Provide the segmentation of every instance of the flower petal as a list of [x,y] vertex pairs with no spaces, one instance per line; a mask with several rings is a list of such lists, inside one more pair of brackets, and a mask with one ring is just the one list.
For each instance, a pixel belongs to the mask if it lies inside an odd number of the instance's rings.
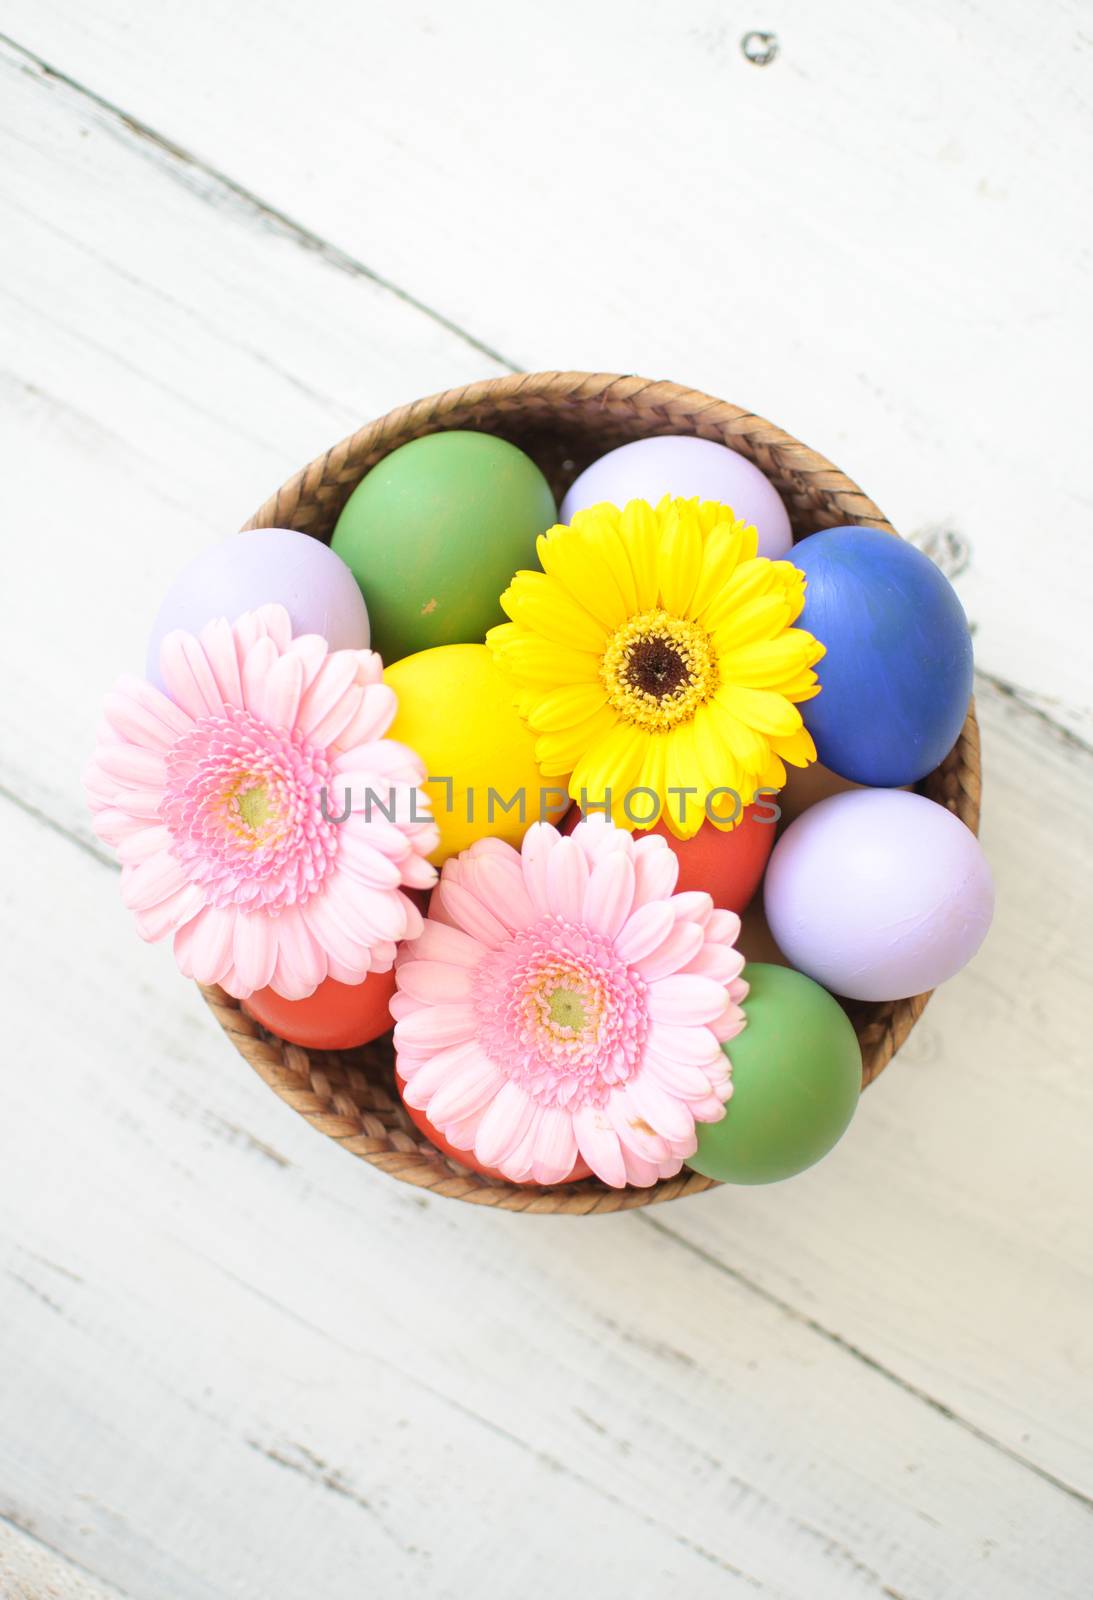
[[720,1044],[726,1043],[743,1031],[747,1021],[746,1014],[734,998],[729,997],[723,1011],[709,1026]]
[[612,939],[620,932],[632,910],[636,884],[634,866],[628,855],[620,849],[609,849],[598,857],[593,865],[584,897],[583,922]]
[[647,996],[648,1014],[653,1021],[688,1027],[711,1023],[721,1015],[725,1008],[726,996],[724,987],[712,979],[699,976],[675,974],[656,980],[650,984]]
[[342,650],[328,655],[315,678],[304,694],[297,720],[297,731],[313,745],[329,744],[348,727],[360,709],[363,691],[357,687],[357,652]]
[[610,707],[604,706],[588,719],[556,732],[539,734],[535,744],[536,758],[544,777],[563,777],[571,773],[590,749],[597,748],[612,737],[615,729],[621,726],[617,713]]
[[277,945],[270,917],[262,912],[251,913],[239,912],[236,916],[233,930],[232,951],[237,986],[231,991],[239,998],[245,998],[256,990],[268,986],[276,963]]
[[160,653],[160,671],[169,697],[194,719],[223,715],[224,703],[204,650],[196,637],[180,630],[168,633],[162,642]]
[[491,628],[486,635],[486,642],[499,666],[517,684],[546,688],[567,684],[585,684],[595,681],[599,671],[599,655],[590,652],[571,650],[511,622]]
[[443,908],[451,917],[453,924],[489,948],[495,948],[509,939],[509,930],[476,896],[449,877],[442,877],[434,894]]
[[670,1092],[651,1074],[641,1073],[626,1086],[628,1103],[658,1135],[679,1142],[694,1138],[694,1116],[686,1103]]
[[166,782],[166,764],[162,751],[127,743],[102,744],[97,751],[98,770],[122,789],[127,788],[145,789],[164,786]]
[[363,690],[358,708],[350,721],[330,744],[339,751],[348,751],[357,746],[366,745],[386,734],[397,714],[398,704],[396,693],[385,683],[368,684]]
[[555,914],[572,923],[580,923],[584,910],[585,894],[589,879],[588,865],[583,852],[572,838],[562,836],[549,858],[547,868],[547,885],[551,906]]
[[203,891],[196,885],[186,883],[174,893],[151,907],[134,912],[138,935],[147,942],[156,942],[172,933],[195,916],[205,904]]
[[706,925],[707,939],[722,944],[734,944],[741,931],[740,917],[734,912],[716,907],[711,913]]
[[660,532],[658,520],[652,507],[644,500],[632,500],[623,508],[620,523],[620,535],[626,548],[634,577],[639,612],[649,610],[656,606],[658,597],[658,548]]
[[521,849],[522,867],[525,884],[531,901],[538,914],[547,915],[553,908],[548,883],[549,858],[560,842],[561,836],[553,826],[544,822],[532,824],[525,834]]
[[703,1099],[710,1091],[710,1085],[706,1074],[701,1066],[668,1058],[660,1050],[646,1048],[646,1071],[653,1074],[668,1093],[679,1099],[689,1102]]
[[594,716],[606,703],[607,691],[598,679],[592,682],[564,685],[556,688],[538,698],[529,712],[528,721],[533,731],[547,733],[570,729]]
[[546,638],[569,648],[599,655],[605,647],[608,631],[585,608],[577,603],[560,583],[543,573],[524,571],[517,573],[511,585],[501,596],[501,607],[513,621]]
[[647,1048],[652,1048],[667,1061],[677,1060],[685,1064],[700,1066],[716,1063],[721,1047],[708,1027],[690,1027],[654,1022],[648,1034]]
[[277,971],[274,976],[274,987],[287,998],[304,998],[312,994],[327,975],[327,959],[299,909],[290,906],[280,913],[275,922],[275,930],[278,948],[278,972],[284,967],[284,976],[292,978],[295,993],[289,994],[277,987]]
[[536,1107],[519,1140],[497,1164],[500,1171],[511,1182],[521,1184],[529,1182],[531,1178],[539,1123],[543,1115],[543,1109]]
[[703,542],[699,520],[697,502],[676,499],[663,523],[658,550],[658,586],[663,605],[671,614],[683,617],[689,616],[692,599],[701,569]]
[[679,871],[679,860],[665,839],[655,834],[635,841],[634,860],[636,881],[635,902],[638,906],[652,901],[664,899],[671,895],[675,889]]
[[451,963],[421,959],[403,962],[399,969],[398,980],[399,991],[415,997],[430,1004],[463,1002],[471,999],[473,991],[473,969]]
[[258,607],[253,613],[254,621],[260,636],[269,637],[280,654],[288,650],[292,639],[292,623],[287,609],[282,603],[272,602]]
[[245,708],[261,721],[265,721],[265,710],[268,681],[272,674],[279,658],[275,643],[269,636],[261,636],[247,652],[242,662],[241,673]]
[[271,728],[290,731],[295,723],[303,691],[303,668],[299,658],[287,654],[275,660],[264,682],[258,686],[257,694],[250,697],[250,708]]
[[422,933],[409,955],[414,959],[423,959],[447,962],[472,969],[478,965],[484,953],[484,947],[470,935],[460,929],[437,922],[429,918],[425,923]]
[[615,947],[621,959],[629,964],[633,964],[659,947],[676,926],[670,903],[664,900],[655,900],[640,906],[629,918],[620,934],[615,938]]
[[116,850],[119,861],[123,866],[135,865],[150,859],[161,851],[169,851],[172,843],[170,834],[166,827],[159,825],[146,826],[142,825],[117,842]]
[[231,964],[236,913],[232,909],[207,906],[176,935],[175,946],[176,959],[182,964],[179,954],[179,941],[183,933],[188,933],[189,969],[185,974],[205,985],[220,984]]
[[472,850],[463,857],[464,869],[460,882],[508,929],[515,932],[527,927],[537,916],[526,887],[519,859],[514,853],[510,859],[491,852],[484,852],[476,856]]
[[129,744],[141,746],[152,752],[165,753],[192,725],[191,719],[175,704],[151,686],[135,680],[122,680],[114,690],[105,697],[104,712],[107,721],[120,737]]
[[465,1003],[430,1005],[401,1020],[395,1028],[395,1048],[425,1049],[434,1050],[445,1046],[463,1043],[474,1038],[477,1027],[477,1017],[473,1006]]
[[398,940],[405,936],[407,925],[407,905],[400,893],[362,888],[347,874],[335,873],[326,878],[320,895],[312,898],[325,901],[333,917],[356,942],[369,947],[383,940]]
[[701,948],[682,970],[688,973],[711,978],[724,985],[738,977],[745,963],[745,954],[729,945],[714,943],[707,939]]
[[132,911],[147,910],[176,894],[188,881],[178,860],[166,848],[136,865],[123,868],[121,888],[123,904]]
[[366,824],[359,824],[355,812],[347,824],[339,828],[337,862],[358,881],[369,888],[383,890],[397,887],[403,881],[400,866],[371,843],[369,836],[370,831]]
[[588,744],[573,767],[569,788],[570,796],[584,806],[590,801],[602,807],[610,798],[612,818],[618,826],[631,829],[635,823],[626,817],[623,807],[624,799],[639,783],[648,735],[641,729],[623,721],[613,711],[605,710],[599,716],[614,719],[602,730],[597,726],[595,738]]
[[675,892],[671,901],[674,915],[677,921],[692,921],[703,927],[708,923],[714,909],[712,897],[707,891],[694,890]]
[[336,977],[335,962],[342,971],[348,971],[353,975],[340,981],[354,982],[359,980],[370,968],[371,955],[370,946],[352,935],[339,917],[329,894],[321,893],[311,897],[300,909],[308,930],[326,955],[330,974]]
[[545,1185],[559,1183],[568,1177],[578,1158],[578,1148],[571,1115],[560,1108],[552,1107],[541,1110],[536,1134],[531,1174],[536,1182]]
[[627,607],[612,566],[591,530],[558,526],[537,538],[537,553],[543,569],[563,587],[571,600],[588,612],[609,631],[617,627],[626,619]]
[[221,617],[210,620],[201,628],[199,638],[224,707],[242,708],[244,704],[240,664],[241,656],[235,631],[227,618]]
[[[632,1083],[613,1091],[608,1100],[607,1109],[624,1150],[631,1149],[644,1160],[658,1164],[669,1157],[670,1152],[666,1140],[647,1120],[643,1110],[636,1102],[631,1092]],[[703,1080],[702,1093],[709,1093],[708,1084]]]
[[511,1080],[506,1080],[487,1108],[478,1127],[474,1147],[476,1158],[487,1166],[499,1167],[517,1146],[538,1114],[538,1107],[520,1086]]
[[[729,507],[719,506],[712,513],[710,526],[705,538],[698,579],[691,602],[693,616],[704,623],[707,608],[731,575],[749,544],[746,538],[747,524],[735,518]],[[706,521],[710,503],[702,506],[702,521]]]
[[299,657],[303,667],[305,689],[311,685],[321,670],[330,652],[327,642],[320,634],[301,634],[292,640],[286,653]]
[[661,1178],[674,1176],[679,1170],[682,1163],[678,1158],[670,1158],[661,1163],[650,1162],[641,1157],[634,1148],[625,1141],[620,1141],[625,1168],[627,1183],[635,1187],[647,1188],[656,1184]]
[[606,1110],[587,1105],[578,1109],[573,1118],[573,1127],[580,1153],[595,1175],[611,1187],[624,1188],[627,1180],[625,1164],[618,1135]]
[[801,714],[793,704],[779,695],[760,689],[739,687],[733,684],[723,684],[718,692],[718,701],[747,724],[763,733],[787,738],[797,733],[802,725]]
[[651,984],[664,979],[686,967],[702,949],[705,943],[705,933],[702,926],[688,921],[675,921],[674,925],[663,941],[646,955],[633,964],[644,980]]
[[449,1072],[428,1103],[428,1115],[431,1122],[442,1131],[450,1124],[461,1122],[489,1106],[506,1080],[501,1070],[482,1053],[468,1053],[460,1070]]

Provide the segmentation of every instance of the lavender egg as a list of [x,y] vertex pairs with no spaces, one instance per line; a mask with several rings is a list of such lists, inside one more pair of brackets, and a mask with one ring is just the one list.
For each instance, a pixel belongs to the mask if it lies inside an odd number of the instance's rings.
[[643,499],[655,505],[665,496],[717,501],[731,506],[735,514],[758,529],[758,554],[774,559],[785,557],[793,542],[788,512],[773,485],[755,465],[738,453],[714,441],[687,436],[660,436],[637,440],[613,450],[586,468],[567,491],[560,509],[560,522],[569,523],[576,512],[604,501],[620,506],[633,499]]
[[332,650],[368,648],[371,632],[365,603],[353,575],[343,561],[319,540],[289,529],[274,528],[248,531],[231,537],[202,552],[178,577],[162,602],[149,641],[146,670],[149,680],[162,688],[159,666],[160,645],[167,633],[180,628],[195,634],[209,621],[222,616],[233,622],[242,613],[270,603],[280,603],[288,610],[295,634],[316,633],[324,637]]
[[847,998],[868,1001],[903,999],[931,990],[957,973],[976,953],[990,926],[995,898],[990,868],[975,836],[953,813],[920,795],[902,790],[862,789],[834,795],[807,810],[790,825],[775,846],[765,875],[764,898],[768,926],[787,962],[828,989]]

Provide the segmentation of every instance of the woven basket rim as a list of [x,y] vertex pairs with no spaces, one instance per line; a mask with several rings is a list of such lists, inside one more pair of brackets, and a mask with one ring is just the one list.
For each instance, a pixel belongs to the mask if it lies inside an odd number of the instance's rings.
[[[852,522],[896,533],[873,501],[833,463],[753,412],[677,383],[621,374],[547,371],[480,380],[403,405],[358,429],[293,475],[244,525],[244,529],[288,526],[327,540],[344,501],[366,471],[401,444],[433,432],[460,427],[519,436],[540,421],[547,431],[580,438],[583,424],[607,438],[617,429],[619,440],[663,434],[689,434],[727,444],[755,462],[775,482],[795,524],[811,522],[814,528]],[[202,995],[236,1049],[273,1091],[316,1129],[380,1171],[438,1195],[510,1211],[586,1215],[632,1209],[703,1192],[719,1184],[688,1169],[647,1189],[611,1189],[597,1179],[551,1189],[502,1183],[475,1174],[444,1157],[411,1126],[376,1047],[347,1052],[307,1051],[261,1029],[221,988],[200,986]],[[978,832],[981,788],[978,729],[973,702],[958,742],[944,763],[919,786]],[[903,1043],[930,999],[924,994],[904,1000],[850,1008],[863,1054],[863,1089],[877,1077]],[[562,461],[562,472],[575,477],[573,462]],[[614,446],[599,442],[594,455]]]

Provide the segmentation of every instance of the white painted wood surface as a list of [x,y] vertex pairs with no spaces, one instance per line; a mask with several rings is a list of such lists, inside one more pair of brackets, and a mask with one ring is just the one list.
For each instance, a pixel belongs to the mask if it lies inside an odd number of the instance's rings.
[[[0,1149],[0,1596],[191,1600],[557,1594],[1085,1600],[1093,1587],[1090,976],[1093,777],[1086,615],[1091,572],[1083,396],[1090,232],[1079,186],[1088,162],[1088,6],[805,4],[387,7],[330,1],[187,7],[7,0],[0,57],[0,376],[5,618],[0,634],[5,1092]],[[987,775],[984,836],[1000,885],[999,923],[979,961],[935,999],[898,1062],[869,1093],[838,1156],[794,1183],[600,1220],[501,1217],[426,1198],[375,1174],[311,1133],[239,1063],[165,953],[138,944],[84,816],[77,781],[105,687],[142,659],[147,623],[172,572],[332,439],[399,401],[507,366],[610,367],[672,375],[752,405],[835,457],[898,523],[946,555],[977,628]],[[752,27],[779,35],[770,67],[745,62],[738,41]]]

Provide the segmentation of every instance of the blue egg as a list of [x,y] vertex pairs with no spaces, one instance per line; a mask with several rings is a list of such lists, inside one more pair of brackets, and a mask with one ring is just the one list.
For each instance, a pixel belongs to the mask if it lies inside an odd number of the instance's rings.
[[963,726],[972,692],[973,660],[971,639],[963,609],[951,585],[929,558],[909,544],[877,529],[844,526],[818,532],[797,543],[788,558],[807,575],[805,606],[797,625],[814,634],[826,647],[826,655],[816,668],[822,692],[800,708],[823,764],[845,778],[876,788],[916,783],[936,767],[953,747]]

